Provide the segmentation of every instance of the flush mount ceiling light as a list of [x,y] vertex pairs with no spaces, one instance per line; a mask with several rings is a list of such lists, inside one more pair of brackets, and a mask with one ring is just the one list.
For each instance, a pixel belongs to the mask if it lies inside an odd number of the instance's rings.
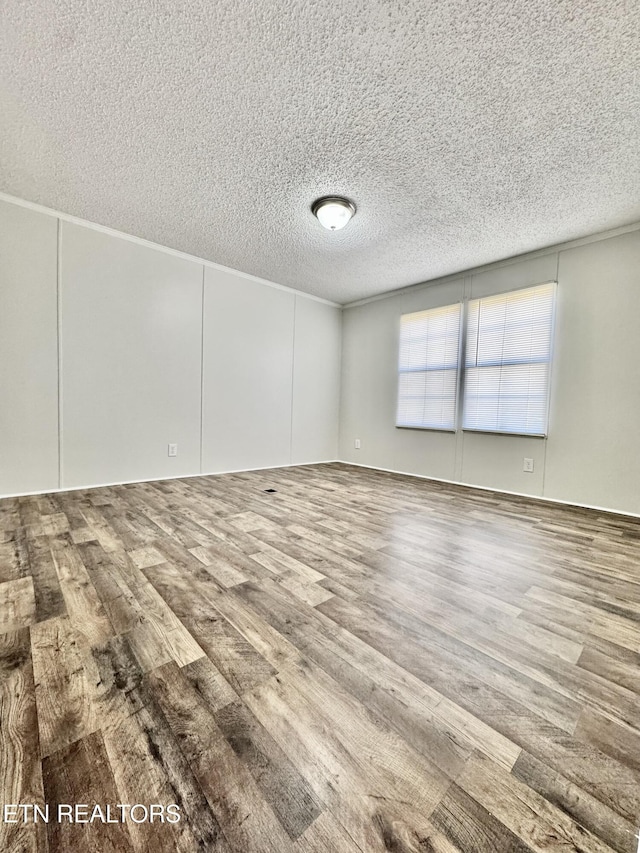
[[347,199],[342,197],[327,196],[319,199],[314,202],[311,209],[323,227],[329,230],[338,230],[344,227],[352,217],[356,211],[355,204]]

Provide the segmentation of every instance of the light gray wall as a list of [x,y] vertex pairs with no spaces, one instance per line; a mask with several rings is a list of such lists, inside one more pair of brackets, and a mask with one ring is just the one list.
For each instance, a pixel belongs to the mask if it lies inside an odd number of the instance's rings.
[[0,494],[54,488],[58,485],[57,304],[57,219],[0,201]]
[[[339,457],[346,461],[447,480],[640,514],[640,457],[637,453],[640,418],[640,337],[637,332],[637,320],[640,315],[640,230],[481,271],[470,271],[456,279],[439,282],[345,309],[343,316],[343,352],[340,444]],[[445,433],[395,428],[396,376],[399,322],[401,314],[543,282],[558,279],[558,300],[552,373],[549,435],[547,439],[470,433]],[[534,473],[523,472],[523,457],[535,459]],[[361,450],[354,449],[354,439],[361,438]]]
[[[640,230],[463,275],[344,310],[296,294],[134,241],[0,200],[0,495],[121,481],[340,459],[416,474],[640,514],[640,457],[636,454],[640,406],[640,339],[636,330],[640,307]],[[399,315],[557,278],[559,283],[549,439],[396,429],[394,425]],[[523,457],[535,458],[534,474],[522,472]],[[169,442],[179,444],[178,457],[167,457]],[[340,399],[340,448],[335,449]],[[354,450],[353,439],[361,438],[362,450]]]
[[[208,472],[326,461],[337,459],[341,337],[341,312],[334,307],[287,291],[269,288],[248,280],[240,281],[232,274],[208,267],[205,271],[203,422],[203,471]],[[252,394],[240,393],[245,388],[252,388]],[[228,322],[230,317],[236,318],[236,324]]]
[[328,305],[296,296],[295,301],[295,321],[293,377],[292,440],[292,461],[299,463],[311,462],[317,459],[333,459],[337,457],[339,421],[342,321],[341,313]]
[[[0,496],[109,483],[337,459],[341,310],[335,306],[118,235],[0,200]],[[178,444],[178,456],[168,457],[168,443]]]
[[636,512],[640,512],[640,341],[638,326],[640,318],[640,231],[561,253],[559,258],[558,325],[555,360],[552,378],[552,399],[544,493],[552,497]]
[[[78,225],[62,222],[60,249],[61,267],[62,465],[62,487],[193,474],[200,471],[200,430],[202,267],[196,263]],[[168,458],[167,443],[178,443],[178,457]]]
[[231,274],[208,268],[205,272],[203,436],[203,471],[212,472],[284,465],[291,461],[291,430],[294,310],[295,296],[291,292],[265,287],[249,280],[239,281]]

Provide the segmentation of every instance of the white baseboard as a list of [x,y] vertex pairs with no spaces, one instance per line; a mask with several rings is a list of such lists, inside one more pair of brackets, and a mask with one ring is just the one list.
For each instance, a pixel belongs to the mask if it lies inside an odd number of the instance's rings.
[[275,466],[265,466],[257,468],[235,469],[221,471],[174,475],[160,477],[91,484],[25,492],[12,493],[0,495],[0,500],[12,498],[54,494],[76,491],[89,490],[130,484],[160,482],[172,480],[196,478],[257,471],[279,470],[283,468],[302,467],[335,463],[341,460],[321,460],[313,462],[291,463]]
[[459,486],[479,491],[486,491],[494,493],[527,498],[535,501],[585,509],[623,516],[638,519],[640,514],[627,511],[583,503],[512,491],[458,481],[418,474],[409,472],[369,465],[343,460],[336,460],[343,464],[388,473]]
[[640,519],[640,514],[612,508],[518,492],[470,483],[424,475],[344,460],[335,459],[300,463],[290,463],[283,465],[252,468],[233,469],[222,471],[167,476],[154,478],[108,482],[104,483],[15,493],[0,495],[0,500],[11,498],[53,494],[102,488],[123,485],[225,475],[229,474],[276,470],[287,468],[332,464],[337,463],[376,471],[463,487],[475,490],[526,498],[535,501],[585,509],[637,519]]

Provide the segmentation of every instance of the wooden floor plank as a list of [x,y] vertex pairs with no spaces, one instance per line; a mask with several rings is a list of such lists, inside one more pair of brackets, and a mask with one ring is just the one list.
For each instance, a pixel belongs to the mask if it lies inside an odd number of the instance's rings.
[[40,749],[42,758],[57,751],[94,731],[98,726],[92,702],[92,692],[83,663],[82,651],[78,644],[76,629],[68,616],[35,624],[31,630],[31,640],[39,727]]
[[629,518],[331,463],[0,500],[0,801],[45,803],[43,799],[180,805],[182,820],[177,825],[127,822],[105,827],[0,823],[0,847],[15,853],[78,850],[247,853],[468,853],[472,851],[624,853],[635,850],[640,817],[640,521]]
[[236,753],[221,731],[211,710],[180,673],[173,663],[150,675],[151,689],[174,734],[180,743],[181,749],[207,800],[208,805],[225,834],[233,850],[249,853],[287,853],[291,848],[291,839],[266,801],[249,768]]
[[33,581],[31,576],[25,577],[0,583],[0,633],[12,632],[28,626],[34,622],[36,617],[36,608]]
[[78,551],[69,536],[61,536],[51,540],[52,554],[70,622],[78,632],[82,632],[86,643],[100,645],[114,634],[114,630]]
[[447,792],[432,816],[433,823],[457,848],[468,853],[489,853],[489,851],[509,851],[509,853],[531,853],[532,849],[523,842],[503,823],[457,786],[453,785]]
[[[245,696],[246,703],[313,788],[319,800],[323,802],[363,852],[380,853],[394,848],[388,846],[392,836],[384,833],[385,826],[395,826],[393,838],[397,843],[396,849],[418,852],[428,821],[422,814],[419,818],[420,832],[407,820],[404,811],[405,804],[411,809],[411,802],[404,801],[397,803],[397,799],[379,779],[371,779],[354,754],[347,750],[335,735],[333,729],[319,713],[317,707],[311,706],[283,682],[280,675]],[[399,847],[401,835],[405,839]]]
[[223,707],[215,715],[218,725],[235,752],[248,768],[283,826],[292,839],[298,838],[318,816],[323,808],[306,782],[261,724],[256,720],[242,701],[238,700]]
[[66,615],[66,606],[52,555],[49,537],[44,535],[33,538],[27,538],[27,549],[30,573],[33,580],[36,614],[36,619],[38,622]]
[[205,799],[202,791],[165,720],[157,710],[144,707],[140,712],[124,719],[119,728],[105,733],[105,746],[114,775],[120,803],[156,803],[166,806],[176,804],[180,806],[181,821],[175,824],[150,823],[128,824],[133,849],[142,853],[153,851],[160,853],[190,853],[195,850],[214,850],[227,853],[229,849],[223,834]]
[[638,676],[640,669],[640,653],[627,650],[615,644],[607,643],[604,649],[602,643],[595,644],[593,640],[586,645],[578,661],[578,666],[602,678],[606,681],[621,686],[640,695],[640,680]]
[[[40,757],[34,681],[29,634],[27,628],[17,631],[0,634],[0,783],[2,787],[2,804],[32,803],[43,807],[45,802]],[[45,824],[6,823],[3,819],[0,823],[0,850],[33,853],[47,849]]]
[[[552,689],[538,684],[520,670],[519,666],[510,666],[434,628],[408,612],[389,606],[378,600],[369,598],[365,601],[347,602],[334,598],[318,606],[321,611],[358,636],[365,637],[375,630],[378,635],[377,646],[384,654],[388,647],[401,642],[404,637],[406,657],[413,653],[414,659],[412,665],[422,669],[433,669],[433,675],[424,675],[428,683],[435,684],[437,678],[454,690],[454,679],[461,685],[466,681],[476,685],[476,690],[487,688],[508,698],[509,702],[517,702],[554,725],[569,733],[574,730],[580,710],[578,703],[561,695]],[[430,649],[430,661],[422,660],[422,651],[425,647]]]
[[[459,707],[392,662],[316,612],[299,608],[294,616],[285,595],[273,584],[266,590],[262,587],[246,585],[241,591],[269,623],[286,633],[309,660],[313,660],[371,711],[382,717],[413,747],[454,778],[474,748],[473,730],[477,730],[479,742],[511,767],[521,750],[485,727],[479,730],[479,721]],[[444,701],[447,707],[444,712],[438,710]]]
[[326,853],[330,851],[334,853],[364,853],[351,837],[329,812],[325,811],[314,822],[297,840],[294,849],[297,853]]
[[525,752],[522,752],[512,771],[514,777],[522,781],[529,789],[538,793],[548,802],[556,806],[565,814],[572,818],[576,824],[585,828],[618,853],[626,853],[633,850],[633,839],[637,831],[632,823],[626,820],[588,793],[581,787],[571,782],[560,772],[552,768]]
[[[72,850],[81,853],[91,853],[98,850],[105,853],[128,853],[133,850],[127,824],[118,821],[108,822],[99,818],[92,822],[88,822],[95,804],[99,804],[106,818],[106,806],[110,807],[115,815],[119,815],[117,808],[119,799],[101,734],[96,732],[60,749],[43,760],[44,788],[51,815],[47,830],[50,853],[67,853]],[[64,818],[56,819],[59,804],[67,805],[86,804],[85,812],[81,814],[81,822]]]
[[213,713],[238,699],[238,695],[214,664],[207,656],[203,657],[183,667],[181,671],[183,677],[187,679],[192,687]]
[[611,847],[577,823],[554,805],[505,772],[485,756],[474,755],[458,778],[456,786],[507,827],[527,848],[542,853],[557,849],[570,849],[580,853],[611,853]]

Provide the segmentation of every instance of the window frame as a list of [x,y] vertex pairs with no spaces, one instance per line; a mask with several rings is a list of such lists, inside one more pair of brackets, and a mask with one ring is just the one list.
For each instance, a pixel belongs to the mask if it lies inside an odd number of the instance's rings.
[[[417,430],[440,433],[457,434],[459,427],[461,392],[461,360],[463,353],[463,342],[465,335],[466,316],[464,303],[459,301],[406,312],[401,314],[399,319],[396,346],[397,360],[395,372],[396,377],[395,400],[395,429]],[[456,372],[456,381],[454,401],[454,425],[450,427],[427,426],[423,425],[397,424],[399,395],[400,391],[400,378],[403,373],[407,373],[412,371],[402,371],[399,365],[403,317],[422,313],[441,310],[457,306],[459,312],[458,345]]]
[[[555,339],[557,308],[558,282],[554,279],[521,286],[477,296],[465,295],[462,299],[439,306],[405,312],[400,315],[399,329],[396,350],[397,355],[396,374],[396,420],[401,370],[399,366],[400,344],[400,333],[403,316],[459,305],[461,314],[460,321],[455,411],[455,426],[452,428],[395,424],[396,429],[418,430],[452,434],[465,433],[521,437],[547,440],[549,433],[549,422],[552,382],[552,369],[555,351]],[[546,431],[542,433],[535,433],[501,430],[487,430],[463,426],[465,382],[467,370],[466,363],[466,354],[469,314],[469,302],[497,297],[545,286],[553,284],[553,303],[550,328],[549,369],[545,416]],[[517,362],[524,365],[528,362]]]

